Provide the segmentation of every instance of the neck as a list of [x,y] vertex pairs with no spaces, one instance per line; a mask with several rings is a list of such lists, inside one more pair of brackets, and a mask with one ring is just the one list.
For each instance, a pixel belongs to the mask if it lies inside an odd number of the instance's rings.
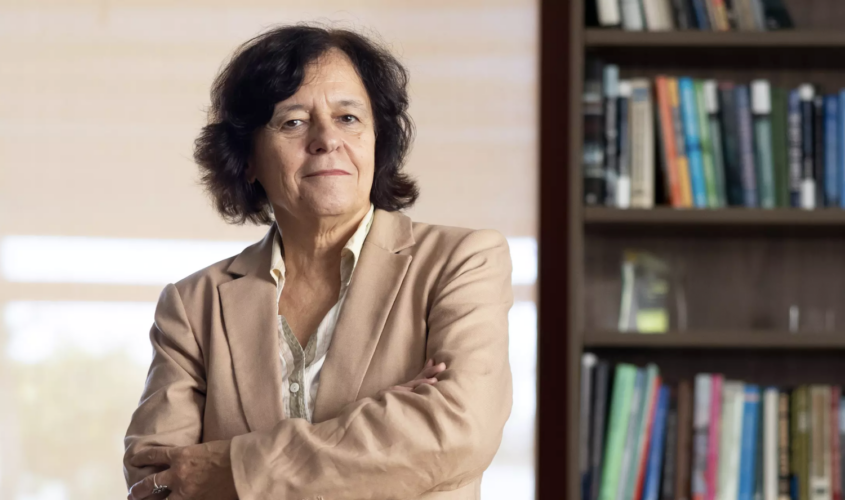
[[327,217],[298,217],[278,207],[274,207],[276,218],[283,235],[286,273],[309,274],[315,270],[335,269],[339,263],[343,247],[352,236],[371,207],[368,203],[360,209],[351,213]]

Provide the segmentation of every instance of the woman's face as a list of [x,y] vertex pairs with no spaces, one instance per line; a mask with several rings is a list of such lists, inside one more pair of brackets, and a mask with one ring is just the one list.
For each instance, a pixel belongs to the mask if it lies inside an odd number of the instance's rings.
[[353,65],[341,51],[333,49],[307,67],[302,85],[293,96],[276,104],[273,116],[267,125],[256,132],[253,154],[247,172],[250,181],[257,178],[264,188],[279,217],[279,210],[287,211],[295,218],[314,216],[339,216],[357,213],[368,208],[374,170],[375,140],[373,113],[367,92]]

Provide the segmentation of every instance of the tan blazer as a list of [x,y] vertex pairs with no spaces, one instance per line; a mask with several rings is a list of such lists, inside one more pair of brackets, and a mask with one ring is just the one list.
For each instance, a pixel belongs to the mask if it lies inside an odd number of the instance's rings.
[[[263,239],[239,254],[166,286],[159,299],[150,338],[155,352],[140,402],[126,433],[124,467],[128,486],[159,469],[131,467],[128,462],[138,452],[152,446],[182,446],[230,438],[235,483],[240,500],[361,499],[480,499],[480,478],[496,453],[512,403],[512,386],[508,355],[508,311],[512,304],[511,263],[506,240],[495,230],[470,230],[415,223],[401,213],[377,210],[352,280],[322,372],[313,421],[283,418],[275,285],[269,272],[274,224]],[[437,384],[408,392],[390,392],[378,399],[377,392],[407,381],[421,371],[428,356],[447,365]]]

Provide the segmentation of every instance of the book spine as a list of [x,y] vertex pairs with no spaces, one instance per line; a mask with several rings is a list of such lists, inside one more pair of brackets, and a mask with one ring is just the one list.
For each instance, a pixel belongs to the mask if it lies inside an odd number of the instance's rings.
[[791,500],[790,479],[790,441],[791,437],[790,432],[790,396],[788,392],[780,392],[778,396],[778,494],[778,500]]
[[629,208],[631,201],[631,171],[630,146],[631,142],[630,125],[630,105],[631,89],[630,82],[623,80],[619,83],[618,118],[618,133],[619,141],[618,148],[619,156],[618,160],[619,174],[617,179],[616,194],[616,201],[615,206],[618,208]]
[[645,483],[643,494],[641,497],[644,500],[658,500],[660,491],[659,487],[666,429],[667,429],[666,422],[669,403],[669,389],[665,385],[659,388],[655,413],[650,432],[652,438],[648,453],[647,477]]
[[737,393],[740,389],[737,382],[728,381],[724,383],[722,394],[721,429],[720,458],[717,496],[719,500],[736,500],[738,491],[737,473],[739,464],[731,462],[732,450],[735,445],[737,431],[734,427],[734,416],[736,412],[737,398]]
[[686,145],[679,87],[677,78],[667,78],[667,85],[669,93],[672,115],[672,123],[674,127],[674,131],[676,154],[676,162],[683,203],[683,207],[691,207],[694,205],[693,201],[691,173],[690,174],[689,163],[686,153]]
[[755,139],[754,143],[755,147],[756,171],[758,182],[758,198],[761,208],[772,208],[776,206],[775,196],[772,136],[771,110],[772,106],[771,99],[771,90],[768,80],[756,80],[751,84],[752,94],[752,108],[754,133]]
[[706,7],[706,0],[692,0],[692,8],[696,20],[696,24],[699,30],[708,31],[711,29],[709,21],[709,18]]
[[643,31],[645,28],[645,24],[641,7],[639,0],[620,0],[622,17],[622,25],[624,30],[629,31]]
[[715,20],[714,30],[719,31],[730,31],[730,25],[725,0],[712,0]]
[[788,133],[789,155],[789,184],[790,206],[797,208],[802,206],[802,200],[801,195],[802,191],[803,153],[801,99],[798,89],[789,92],[788,101]]
[[825,189],[825,206],[832,207],[836,207],[840,206],[840,194],[839,189],[841,183],[839,177],[838,142],[839,109],[838,94],[824,96],[824,135],[825,145],[824,149],[825,179],[824,187]]
[[639,441],[639,430],[645,407],[644,399],[646,390],[646,374],[644,369],[637,369],[634,388],[631,403],[625,444],[622,453],[622,458],[619,477],[619,482],[615,496],[616,500],[628,500],[629,496],[629,491],[630,477],[633,473],[634,465],[634,458],[636,451],[637,442]]
[[810,85],[802,85],[799,89],[801,112],[801,124],[802,164],[801,199],[801,208],[808,209],[812,209],[816,208],[816,182],[814,165],[815,157],[814,149],[815,143],[813,135],[814,129],[814,107],[813,103],[814,93],[814,88]]
[[658,111],[660,118],[660,134],[662,138],[663,152],[663,157],[666,164],[666,173],[668,180],[670,204],[674,207],[685,207],[681,184],[679,177],[672,109],[668,78],[664,76],[658,76],[655,80],[655,84],[657,97]]
[[604,95],[604,146],[605,196],[604,205],[612,207],[616,206],[616,187],[619,174],[618,157],[618,122],[619,80],[619,66],[611,64],[604,66],[604,77],[603,81]]
[[645,472],[648,462],[648,448],[650,444],[652,423],[656,409],[657,399],[660,383],[660,379],[656,365],[650,364],[646,370],[646,387],[641,423],[637,431],[638,439],[635,451],[631,477],[628,488],[630,493],[626,494],[626,500],[640,500],[645,478]]
[[814,151],[814,168],[816,184],[816,208],[827,207],[826,196],[825,161],[825,139],[824,128],[825,124],[824,107],[824,97],[818,93],[813,99],[814,117],[813,127]]
[[712,150],[712,157],[715,180],[716,196],[716,206],[720,208],[727,206],[726,184],[725,175],[724,156],[722,136],[722,129],[719,114],[719,103],[717,85],[715,80],[704,81],[705,109],[707,116],[707,125],[709,132],[710,145]]
[[730,419],[731,421],[730,425],[732,430],[729,449],[725,452],[729,455],[725,459],[728,463],[728,468],[731,473],[729,477],[727,492],[728,493],[719,500],[738,500],[740,491],[740,478],[741,468],[743,428],[745,409],[745,385],[741,382],[734,382],[734,389],[731,396],[734,401],[733,406],[733,414]]
[[707,490],[706,500],[715,500],[717,491],[720,454],[720,444],[722,389],[722,375],[714,374],[711,379],[710,417],[709,421],[708,438],[706,479],[707,483]]
[[745,207],[759,207],[756,171],[756,164],[754,152],[750,99],[748,86],[739,84],[736,88],[736,98],[739,138],[740,157],[742,172],[743,198]]
[[689,380],[682,380],[678,386],[678,414],[677,458],[675,480],[675,500],[689,500],[691,492],[692,469],[693,435],[694,428],[693,423],[693,403],[694,399],[692,385]]
[[618,490],[623,451],[627,437],[628,423],[637,370],[634,366],[626,364],[618,364],[616,370],[608,424],[599,500],[616,500],[616,495]]
[[604,27],[617,26],[621,25],[621,14],[618,0],[597,0],[597,7],[600,26],[606,26]]
[[[756,431],[755,448],[753,452],[755,459],[755,471],[753,495],[753,500],[764,500],[763,495],[763,491],[765,483],[764,470],[765,465],[763,450],[765,437],[764,433],[765,429],[763,401],[763,392],[759,392],[759,400],[757,406],[755,427]],[[776,461],[776,453],[772,456]]]
[[802,385],[794,392],[795,404],[793,413],[795,424],[793,435],[793,472],[795,497],[799,500],[809,500],[809,447],[809,428],[808,387]]
[[603,170],[604,165],[603,130],[602,81],[603,64],[597,59],[588,59],[586,63],[585,78],[582,103],[584,128],[583,162],[584,186],[584,200],[586,205],[600,205],[604,198],[604,187],[605,174]]
[[707,105],[705,97],[704,82],[697,79],[694,83],[694,88],[699,121],[699,125],[700,144],[702,155],[702,160],[707,198],[707,205],[713,209],[719,206],[716,182],[716,176],[713,158],[713,152],[709,130]]
[[830,500],[831,496],[830,483],[830,473],[829,404],[830,389],[826,386],[811,386],[810,391],[810,413],[811,417],[810,430],[810,464],[809,499],[814,500]]
[[787,126],[787,94],[784,88],[772,88],[772,151],[775,179],[776,206],[781,207],[791,207],[790,199],[789,176],[789,160]]
[[[839,413],[838,426],[839,442],[841,446],[845,441],[845,398],[841,398],[841,390],[839,393]],[[841,480],[845,480],[845,460],[840,456],[839,466],[840,465],[839,471]],[[841,448],[840,453],[841,455]]]
[[610,367],[607,361],[599,361],[595,369],[595,378],[592,418],[592,427],[595,431],[591,434],[590,477],[589,500],[598,500],[601,482],[605,433],[605,424],[607,409],[607,400],[610,378]]
[[736,111],[735,86],[729,82],[721,82],[719,88],[720,104],[724,142],[724,161],[727,197],[729,206],[744,206],[744,195],[742,185],[742,172],[740,159],[738,123]]
[[593,372],[597,362],[596,356],[591,353],[583,353],[581,361],[581,368],[580,417],[579,448],[579,465],[581,480],[582,500],[589,500],[589,488],[590,482],[589,473],[590,461],[589,452],[590,436],[591,432],[602,432],[598,429],[594,430],[590,428],[591,420],[592,386]]
[[676,24],[678,30],[688,30],[694,28],[694,24],[691,19],[688,0],[672,0],[672,8]]
[[663,465],[661,480],[661,492],[660,496],[661,500],[675,500],[675,488],[677,473],[676,462],[677,458],[678,436],[678,419],[677,394],[673,389],[669,388],[669,409],[666,419],[665,442],[663,453]]
[[764,500],[778,500],[778,484],[779,474],[778,470],[779,452],[778,446],[779,416],[779,394],[777,388],[769,387],[764,391],[763,408],[763,446],[762,453],[757,456],[763,461],[763,470],[762,487]]
[[765,17],[761,0],[751,0],[752,11],[755,28],[759,31],[765,31],[766,29]]
[[711,410],[712,377],[708,374],[698,374],[695,379],[695,403],[693,427],[694,431],[694,445],[692,475],[692,500],[704,500],[707,493],[707,464],[710,416]]
[[644,13],[645,23],[648,31],[665,31],[669,29],[665,24],[660,3],[663,0],[642,0],[642,9]]
[[837,146],[837,159],[838,163],[837,167],[840,184],[839,190],[840,194],[840,207],[845,209],[845,88],[839,92],[839,111]]
[[745,398],[743,414],[741,441],[741,452],[739,478],[739,500],[752,500],[755,487],[754,483],[756,466],[755,461],[755,456],[759,405],[759,388],[753,385],[745,386]]
[[832,386],[830,396],[830,445],[831,461],[830,468],[833,500],[842,500],[841,452],[839,430],[839,415],[841,390],[841,386]]
[[655,164],[654,145],[654,122],[651,98],[650,82],[646,79],[631,80],[632,93],[631,101],[631,206],[637,208],[652,208],[654,204],[654,170]]
[[694,206],[698,208],[707,208],[707,193],[704,174],[704,168],[700,142],[697,100],[695,96],[693,79],[684,77],[678,80],[685,137],[686,152],[688,157],[693,196]]

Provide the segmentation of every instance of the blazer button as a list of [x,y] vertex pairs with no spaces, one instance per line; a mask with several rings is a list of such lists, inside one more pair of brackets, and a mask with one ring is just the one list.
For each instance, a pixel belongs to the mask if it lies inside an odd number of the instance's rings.
[[298,383],[295,382],[290,385],[290,391],[295,394],[296,393],[299,391],[300,387]]

